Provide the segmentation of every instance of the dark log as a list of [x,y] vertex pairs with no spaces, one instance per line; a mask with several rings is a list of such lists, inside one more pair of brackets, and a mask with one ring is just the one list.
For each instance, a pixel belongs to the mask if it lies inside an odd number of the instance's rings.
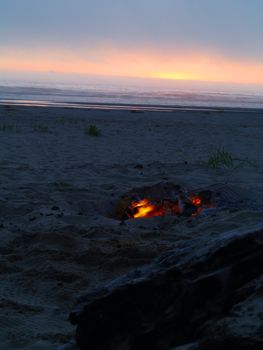
[[[178,252],[172,252],[156,260],[151,264],[113,281],[102,288],[80,298],[70,316],[70,321],[77,326],[76,335],[76,340],[80,348],[84,350],[119,350],[123,349],[136,350],[155,350],[170,349],[177,346],[194,342],[193,349],[225,349],[263,349],[263,235],[263,227],[251,231],[239,233],[232,232],[214,241],[207,247],[183,258]],[[245,332],[234,327],[237,322],[253,329]],[[238,316],[236,311],[240,309],[244,310]],[[256,319],[253,327],[253,314]]]

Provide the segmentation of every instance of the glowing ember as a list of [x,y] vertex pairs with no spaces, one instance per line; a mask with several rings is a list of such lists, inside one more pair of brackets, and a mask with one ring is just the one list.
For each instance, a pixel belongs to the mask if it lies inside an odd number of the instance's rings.
[[149,218],[157,216],[174,215],[178,216],[182,215],[189,216],[195,216],[200,213],[205,209],[212,207],[203,202],[202,198],[198,196],[190,196],[183,199],[178,196],[175,201],[167,200],[152,202],[149,199],[145,198],[141,200],[131,202],[131,203],[127,210],[127,214],[128,218],[138,219],[139,218]]
[[202,204],[202,200],[198,197],[193,197],[191,200],[193,205],[197,206],[197,207],[201,205]]
[[177,216],[192,217],[196,216],[210,208],[215,208],[215,196],[213,191],[206,190],[191,192],[180,186],[175,185],[169,184],[162,184],[146,187],[129,192],[121,198],[116,207],[116,212],[115,217],[121,220],[145,218],[149,218],[159,216]]

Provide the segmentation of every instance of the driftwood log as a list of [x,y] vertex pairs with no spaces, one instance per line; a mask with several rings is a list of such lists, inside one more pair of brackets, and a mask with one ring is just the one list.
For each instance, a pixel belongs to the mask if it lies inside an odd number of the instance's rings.
[[236,350],[263,350],[263,224],[251,230],[240,232],[230,232],[197,252],[190,251],[184,254],[174,251],[156,260],[151,264],[113,281],[102,288],[80,298],[70,316],[70,321],[77,326],[76,335],[76,340],[79,347],[84,350],[149,350],[176,349],[181,345],[190,344],[183,349],[200,350]]

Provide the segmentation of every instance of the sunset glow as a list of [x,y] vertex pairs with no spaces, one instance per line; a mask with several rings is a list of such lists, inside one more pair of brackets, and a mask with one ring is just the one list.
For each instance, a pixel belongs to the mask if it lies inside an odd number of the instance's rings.
[[263,63],[252,62],[243,60],[232,60],[226,57],[221,57],[207,53],[200,54],[195,52],[184,54],[170,52],[162,53],[153,50],[147,52],[142,50],[129,52],[107,47],[104,49],[100,47],[96,50],[100,60],[89,59],[88,54],[76,55],[66,51],[58,51],[54,53],[47,49],[42,52],[21,52],[14,50],[1,50],[0,63],[0,70],[38,72],[74,73],[124,77],[153,78],[177,80],[193,80],[217,82],[246,83],[263,84]]

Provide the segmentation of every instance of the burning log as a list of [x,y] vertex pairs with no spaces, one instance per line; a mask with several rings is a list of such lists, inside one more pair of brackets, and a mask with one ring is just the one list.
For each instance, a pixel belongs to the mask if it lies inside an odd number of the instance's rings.
[[[219,248],[216,240],[210,248],[203,247],[203,254],[198,253],[188,260],[182,261],[176,251],[156,260],[153,264],[146,266],[112,282],[102,288],[79,299],[73,311],[70,315],[70,321],[77,326],[76,339],[81,350],[118,350],[122,349],[137,350],[167,350],[180,345],[195,342],[194,350],[202,350],[221,349],[228,350],[263,349],[263,319],[261,314],[263,302],[263,270],[263,232],[262,228],[248,232],[239,238],[237,232],[228,233],[229,239],[221,239]],[[251,313],[256,317],[253,328],[248,326],[252,318]],[[238,317],[237,311],[243,304],[243,310]],[[244,326],[240,329],[236,326],[237,322]]]

